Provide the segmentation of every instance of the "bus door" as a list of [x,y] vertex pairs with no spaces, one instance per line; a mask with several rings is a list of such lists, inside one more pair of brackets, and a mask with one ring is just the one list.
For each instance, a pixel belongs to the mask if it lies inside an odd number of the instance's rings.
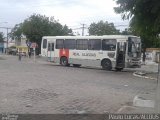
[[47,53],[48,61],[54,61],[54,43],[48,43],[48,48]]
[[125,59],[126,47],[126,43],[124,42],[118,42],[117,45],[117,53],[116,64],[116,68],[124,68],[125,66]]

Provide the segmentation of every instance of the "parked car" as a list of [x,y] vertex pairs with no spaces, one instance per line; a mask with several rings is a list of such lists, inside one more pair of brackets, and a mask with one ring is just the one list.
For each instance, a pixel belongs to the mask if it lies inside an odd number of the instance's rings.
[[13,47],[9,47],[8,50],[8,54],[12,55],[16,55],[17,54],[17,50],[16,47],[12,46]]

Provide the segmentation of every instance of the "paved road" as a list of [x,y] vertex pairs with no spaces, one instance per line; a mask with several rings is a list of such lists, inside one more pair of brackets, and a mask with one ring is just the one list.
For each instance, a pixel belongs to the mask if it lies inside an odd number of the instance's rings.
[[32,59],[26,58],[22,58],[22,61],[18,61],[18,58],[14,56],[1,56],[0,63],[0,112],[21,113],[55,113],[110,113],[117,112],[122,106],[126,105],[131,104],[133,99],[135,95],[145,93],[149,93],[155,91],[156,81],[147,79],[138,78],[133,76],[131,70],[130,72],[126,71],[121,72],[109,71],[102,70],[98,68],[92,68],[84,67],[80,68],[68,67],[63,67],[55,64],[51,64],[44,61],[38,58],[35,64]]

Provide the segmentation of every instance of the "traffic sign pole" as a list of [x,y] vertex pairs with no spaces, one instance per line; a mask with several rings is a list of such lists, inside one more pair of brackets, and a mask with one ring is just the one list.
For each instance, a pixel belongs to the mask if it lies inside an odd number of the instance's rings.
[[34,63],[36,58],[35,57],[36,52],[35,54],[35,48],[33,48],[34,52]]
[[34,63],[36,59],[36,55],[35,48],[37,47],[37,43],[32,43],[31,46],[33,48],[34,54]]

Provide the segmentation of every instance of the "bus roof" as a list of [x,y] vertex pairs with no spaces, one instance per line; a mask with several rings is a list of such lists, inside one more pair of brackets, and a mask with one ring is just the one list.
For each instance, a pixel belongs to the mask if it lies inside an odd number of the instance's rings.
[[54,39],[52,38],[59,39],[106,39],[104,38],[109,39],[125,39],[129,37],[136,37],[138,36],[128,35],[105,35],[101,36],[43,36],[43,40],[44,38],[49,39]]

